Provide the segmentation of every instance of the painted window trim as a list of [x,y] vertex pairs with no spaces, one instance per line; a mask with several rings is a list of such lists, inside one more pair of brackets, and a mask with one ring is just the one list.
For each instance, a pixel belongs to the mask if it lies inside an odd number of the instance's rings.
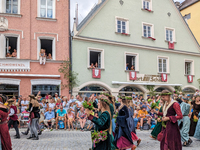
[[47,36],[41,36],[37,37],[37,60],[39,60],[39,56],[41,45],[40,40],[43,39],[52,40],[53,44],[52,42],[52,60],[56,60],[56,38],[55,37]]
[[[149,4],[150,9],[149,9],[151,12],[153,9],[152,4],[152,0],[142,0],[142,10],[146,10],[144,8],[143,1],[149,1],[150,5]],[[147,11],[148,11],[148,10],[147,10]]]
[[184,59],[184,75],[188,76],[187,75],[186,73],[185,75],[186,70],[185,69],[185,63],[187,62],[191,62],[191,74],[189,75],[195,76],[194,69],[194,60],[190,59]]
[[15,15],[20,14],[21,10],[20,12],[21,4],[21,0],[18,0],[18,13],[16,14],[10,13],[6,13],[6,0],[0,0],[0,4],[2,4],[2,7],[0,7],[0,13],[4,13],[12,15]]
[[116,32],[120,34],[121,34],[123,33],[119,33],[117,29],[117,22],[118,20],[123,21],[127,22],[126,23],[126,34],[130,35],[129,34],[129,19],[121,17],[115,16],[115,26],[116,24],[115,28],[115,32]]
[[[20,59],[20,35],[18,34],[6,33],[8,34],[3,34],[4,39],[4,43],[3,41],[4,46],[2,47],[4,47],[3,58],[10,59]],[[17,37],[17,57],[15,58],[10,57],[12,58],[10,58],[6,57],[5,46],[6,48],[6,37],[8,36],[13,37]]]
[[[49,19],[56,19],[56,0],[53,0],[53,17],[51,18],[44,17],[46,18]],[[41,2],[40,4],[41,0],[37,0],[37,17],[35,18],[43,18],[41,17],[40,16],[40,6]]]
[[165,27],[165,41],[168,42],[170,41],[167,41],[166,34],[166,30],[172,30],[173,32],[173,42],[176,43],[176,37],[175,28]]
[[[170,74],[170,69],[169,65],[170,67],[169,61],[170,61],[168,56],[157,56],[157,70],[158,74],[162,74],[162,73],[166,74]],[[159,72],[159,59],[166,59],[167,61],[167,69],[166,67],[167,71],[165,72]]]
[[104,49],[97,48],[89,47],[88,48],[88,55],[87,68],[90,68],[90,51],[99,52],[101,52],[101,68],[98,69],[105,69],[104,64]]
[[144,25],[151,26],[151,37],[154,38],[155,38],[154,35],[154,24],[143,22],[142,23],[142,37],[147,38],[149,37],[145,37],[144,34],[144,28],[143,30]]
[[126,58],[127,54],[129,56],[135,56],[136,57],[135,61],[136,59],[135,64],[136,62],[135,68],[135,72],[139,72],[139,53],[127,52],[125,50],[124,55],[125,69],[124,67],[125,71],[127,71],[126,68]]

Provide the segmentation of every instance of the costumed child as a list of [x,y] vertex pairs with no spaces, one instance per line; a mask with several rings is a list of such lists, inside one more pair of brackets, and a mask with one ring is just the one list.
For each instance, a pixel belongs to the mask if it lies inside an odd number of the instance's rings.
[[129,118],[129,111],[127,105],[128,107],[127,99],[126,101],[125,96],[122,96],[122,101],[120,106],[119,109],[118,115],[116,121],[116,127],[115,136],[114,140],[115,138],[115,143],[118,149],[122,150],[132,148],[133,150],[137,147],[135,146],[134,146],[131,133],[129,129],[128,123],[127,122],[127,118]]
[[9,99],[8,101],[8,105],[10,109],[9,112],[9,116],[8,114],[9,118],[8,124],[9,130],[12,124],[16,132],[15,138],[18,139],[20,139],[20,136],[18,127],[19,121],[18,123],[17,108],[14,104],[14,99]]
[[38,124],[40,116],[39,112],[40,112],[39,106],[40,108],[40,106],[37,100],[34,95],[29,95],[30,99],[30,101],[29,105],[28,110],[30,113],[30,128],[31,134],[29,138],[26,139],[39,140],[38,131]]
[[[137,141],[137,145],[138,147],[141,142],[141,139],[138,138],[136,134],[135,128],[134,117],[133,119],[134,113],[134,105],[132,99],[132,97],[128,96],[129,97],[125,97],[128,103],[129,113],[129,119],[127,119],[130,132],[131,132],[132,140],[133,142]],[[133,149],[137,146],[134,145],[132,149]]]
[[182,119],[178,121],[179,125],[180,132],[181,136],[181,141],[183,142],[183,146],[189,146],[192,142],[192,141],[189,137],[190,122],[190,118],[188,116],[190,112],[190,105],[185,102],[183,102],[179,97],[177,100],[180,104],[181,111],[183,116],[183,119]]
[[0,137],[1,141],[0,143],[2,150],[12,150],[11,137],[10,139],[9,129],[7,124],[8,110],[6,106],[4,105],[6,101],[6,97],[2,95],[0,95]]
[[177,121],[183,118],[180,106],[176,101],[171,98],[172,93],[171,93],[167,90],[163,90],[161,93],[161,97],[164,102],[165,102],[163,108],[163,113],[161,113],[155,110],[155,111],[159,116],[163,116],[162,121],[163,121],[165,125],[162,129],[161,133],[158,135],[162,134],[160,142],[160,150],[182,150],[181,137]]
[[98,108],[101,113],[99,117],[98,118],[93,115],[94,114],[92,110],[93,110],[93,106],[92,102],[84,102],[83,105],[84,108],[89,120],[90,120],[95,124],[96,130],[92,133],[93,149],[94,150],[110,150],[111,148],[111,136],[110,138],[112,131],[112,125],[110,108],[110,104],[108,98],[104,96],[101,96],[99,99],[98,104]]

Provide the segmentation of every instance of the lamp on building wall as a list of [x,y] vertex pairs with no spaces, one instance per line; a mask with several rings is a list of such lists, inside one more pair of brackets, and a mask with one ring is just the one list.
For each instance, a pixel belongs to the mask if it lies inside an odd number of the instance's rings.
[[169,11],[167,14],[170,18],[171,14]]

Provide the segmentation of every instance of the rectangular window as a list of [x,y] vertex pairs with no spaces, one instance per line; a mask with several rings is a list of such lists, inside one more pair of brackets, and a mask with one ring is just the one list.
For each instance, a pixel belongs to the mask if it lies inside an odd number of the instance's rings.
[[143,25],[143,36],[146,37],[152,37],[152,33],[151,35],[152,29],[151,30],[152,26],[147,25]]
[[47,18],[53,18],[53,12],[54,14],[53,9],[54,0],[40,0],[40,17]]
[[191,75],[191,70],[192,62],[185,62],[185,74],[187,75]]
[[45,50],[45,53],[47,57],[47,59],[52,59],[53,55],[53,50],[52,52],[53,46],[53,40],[47,39],[40,39],[40,43],[41,45],[40,50],[43,49]]
[[6,13],[18,14],[18,4],[19,6],[18,2],[19,4],[18,0],[6,0]]
[[167,71],[167,59],[165,58],[159,58],[158,63],[159,72],[162,73],[166,73]]
[[126,28],[126,21],[117,20],[117,32],[120,33],[127,33]]
[[135,70],[136,58],[136,56],[126,55],[126,70]]
[[173,30],[166,29],[166,40],[171,42],[175,41],[173,39]]
[[90,66],[94,66],[96,68],[101,68],[101,52],[97,51],[90,51],[90,58],[89,63],[90,61]]
[[17,56],[17,42],[18,38],[17,37],[12,37],[8,36],[4,37],[6,38],[5,42],[6,40],[5,53],[6,56],[4,57],[11,58],[16,58]]
[[150,10],[150,1],[146,0],[143,0],[143,9],[147,9]]

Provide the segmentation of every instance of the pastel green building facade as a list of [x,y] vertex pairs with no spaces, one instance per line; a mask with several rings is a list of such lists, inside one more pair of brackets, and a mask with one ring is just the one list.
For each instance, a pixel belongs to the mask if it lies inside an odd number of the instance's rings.
[[[101,91],[96,91],[91,86],[101,87],[105,90],[116,96],[120,93],[129,94],[133,92],[146,96],[150,92],[146,89],[146,85],[154,85],[156,90],[157,88],[164,89],[166,88],[173,92],[175,86],[182,86],[188,93],[194,91],[199,88],[199,84],[197,80],[200,76],[200,50],[199,46],[176,6],[172,0],[150,0],[146,10],[143,2],[147,0],[123,0],[123,4],[116,0],[102,0],[91,11],[81,23],[77,27],[74,23],[74,34],[72,42],[72,67],[73,71],[77,72],[79,81],[78,86],[73,89],[73,93],[76,94],[98,93]],[[100,68],[101,72],[101,79],[92,78],[92,69],[90,69],[91,61],[91,51],[100,53],[98,58],[101,64]],[[136,72],[137,80],[135,81],[131,81],[129,76],[130,70],[126,70],[127,56],[134,57],[134,68],[133,72]],[[168,35],[166,34],[166,30],[172,31],[171,34],[171,41],[167,40]],[[167,74],[167,79],[165,82],[161,81],[162,74]],[[188,75],[193,77],[193,82],[189,83],[188,80]],[[123,34],[123,24],[119,25],[120,22],[125,22],[125,30]],[[173,43],[174,47],[169,49],[169,43]],[[160,59],[165,59],[166,62],[160,63]],[[158,65],[162,65],[161,69]]]

